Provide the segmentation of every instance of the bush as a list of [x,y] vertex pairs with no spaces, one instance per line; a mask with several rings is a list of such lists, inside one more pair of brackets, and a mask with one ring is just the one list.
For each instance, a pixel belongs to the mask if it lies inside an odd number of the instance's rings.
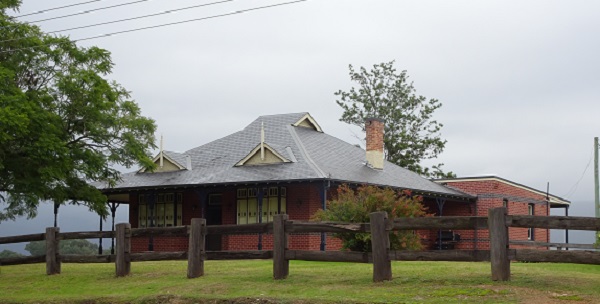
[[[405,217],[420,217],[427,216],[426,209],[423,205],[421,196],[412,196],[409,190],[398,191],[388,188],[381,188],[373,186],[361,186],[354,190],[345,184],[337,188],[337,198],[327,202],[327,210],[320,210],[313,216],[313,220],[324,221],[366,223],[370,221],[369,214],[373,212],[386,211],[389,219]],[[390,246],[392,250],[418,250],[423,248],[419,236],[413,231],[395,231],[390,233]],[[342,240],[344,249],[355,251],[367,252],[371,251],[370,233],[339,233],[334,235]]]

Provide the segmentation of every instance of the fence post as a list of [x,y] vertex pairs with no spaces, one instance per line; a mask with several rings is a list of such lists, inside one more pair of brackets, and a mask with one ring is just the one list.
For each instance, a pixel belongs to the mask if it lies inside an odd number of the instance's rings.
[[392,275],[391,262],[389,258],[389,247],[390,249],[389,233],[386,229],[386,221],[388,217],[386,212],[375,212],[370,214],[370,224],[372,248],[373,266],[373,282],[379,282],[392,279]]
[[115,263],[116,267],[116,276],[118,277],[125,276],[130,274],[131,262],[130,257],[131,243],[130,239],[131,235],[131,225],[128,223],[120,223],[116,225],[116,259]]
[[61,263],[59,253],[59,244],[58,235],[60,231],[58,227],[50,227],[46,229],[45,237],[46,251],[46,269],[47,275],[61,274]]
[[279,214],[274,216],[273,223],[273,243],[274,241],[273,250],[273,276],[275,280],[286,279],[289,273],[289,260],[285,260],[285,252],[288,248],[288,237],[285,231],[285,225],[288,219],[288,214]]
[[503,207],[490,209],[488,211],[488,223],[490,242],[490,256],[491,264],[492,280],[497,281],[506,281],[510,279],[510,262],[508,256],[508,242],[509,238],[508,233],[508,228],[506,225],[506,217],[507,209]]
[[199,277],[204,275],[204,267],[205,245],[206,219],[200,218],[193,218],[191,221],[191,225],[189,238],[188,261],[187,278],[194,278]]

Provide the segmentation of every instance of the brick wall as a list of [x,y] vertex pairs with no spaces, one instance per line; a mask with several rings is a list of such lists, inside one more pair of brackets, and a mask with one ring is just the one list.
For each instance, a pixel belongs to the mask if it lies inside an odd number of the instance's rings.
[[[317,184],[305,183],[307,184],[291,184],[279,185],[286,187],[286,209],[290,220],[295,220],[308,221],[315,212],[321,208],[322,200],[320,192],[322,188]],[[258,250],[260,236],[257,234],[249,235],[228,235],[222,237],[222,242],[223,250]],[[298,234],[290,235],[288,242],[290,249],[315,250],[319,250],[320,246],[320,234]],[[228,192],[223,193],[223,224],[236,224],[237,209],[235,188]],[[262,250],[271,250],[273,247],[273,238],[271,234],[262,234]],[[341,247],[331,247],[338,250]]]
[[[528,204],[534,205],[534,215],[539,216],[544,216],[548,215],[548,207],[545,202],[546,196],[538,193],[496,180],[476,180],[471,181],[448,182],[446,185],[470,194],[478,196],[477,205],[477,209],[474,215],[483,216],[487,216],[490,208],[502,207],[504,203],[504,199],[508,200],[507,207],[509,215],[528,215]],[[517,228],[509,227],[509,240],[528,240],[528,228]],[[489,249],[489,234],[487,230],[479,230],[477,233],[478,245],[478,249]],[[543,242],[549,242],[549,230],[536,228],[534,231],[534,241]],[[474,232],[463,232],[470,236]],[[520,247],[511,245],[511,249]]]
[[[210,193],[222,193],[221,218],[222,224],[227,225],[236,224],[237,209],[236,194],[236,188],[230,187],[228,188],[216,188],[201,191],[187,190],[183,192],[182,217],[183,225],[189,225],[192,218],[199,218],[206,214],[203,209],[206,203],[205,201]],[[286,198],[287,210],[290,220],[298,220],[307,221],[317,210],[321,208],[322,200],[320,192],[322,188],[319,184],[285,184],[287,192]],[[259,234],[252,235],[234,235],[222,236],[222,250],[258,250]],[[321,239],[320,234],[303,234],[291,235],[289,239],[289,249],[317,250],[320,248]],[[155,237],[153,241],[154,245],[154,251],[180,251],[187,250],[188,242],[186,237]],[[131,227],[138,228],[138,221],[137,211],[138,205],[138,196],[134,192],[130,197],[129,211]],[[132,239],[132,252],[148,251],[148,237]],[[271,234],[262,234],[262,250],[272,250],[273,239]],[[341,245],[339,240],[329,237],[331,244],[326,247],[331,250],[339,249]]]

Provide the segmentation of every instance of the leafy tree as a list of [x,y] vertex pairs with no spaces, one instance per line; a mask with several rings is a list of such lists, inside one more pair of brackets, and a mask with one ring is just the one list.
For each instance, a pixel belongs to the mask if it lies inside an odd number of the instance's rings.
[[[86,240],[73,239],[75,240],[68,240],[60,241],[59,248],[60,254],[67,254],[90,255],[94,255],[98,254],[98,245]],[[30,242],[25,246],[25,250],[29,252],[31,256],[45,255],[46,251],[45,245],[45,241],[38,241],[34,242]]]
[[66,37],[57,37],[43,33],[37,26],[18,21],[7,15],[7,10],[18,10],[21,0],[0,0],[0,61],[0,152],[0,203],[4,201],[6,206],[4,210],[0,210],[0,221],[23,215],[34,218],[39,201],[47,200],[60,204],[68,202],[85,205],[101,215],[106,215],[106,198],[89,182],[97,182],[107,186],[114,185],[120,176],[114,165],[131,166],[137,163],[150,168],[154,167],[148,155],[151,148],[155,147],[154,140],[155,124],[152,119],[141,116],[140,109],[124,88],[115,82],[106,79],[113,66],[109,52],[97,47],[80,47]]
[[[386,211],[389,219],[405,217],[422,217],[427,215],[425,208],[422,204],[422,197],[418,196],[411,196],[410,191],[395,191],[389,188],[381,188],[373,186],[362,186],[355,190],[346,185],[343,185],[337,188],[337,197],[333,200],[327,201],[327,210],[318,210],[312,219],[322,221],[364,223],[370,221],[369,213],[380,211]],[[418,250],[422,248],[419,236],[411,231],[395,231],[390,233],[390,248],[395,250],[412,249]],[[341,239],[343,244],[343,248],[354,251],[371,252],[371,245],[370,234],[366,233],[340,233],[334,235]]]
[[398,73],[394,67],[394,61],[386,63],[377,64],[369,71],[362,66],[357,72],[351,64],[349,68],[351,81],[358,83],[358,88],[351,88],[348,92],[340,90],[334,94],[340,98],[336,102],[344,111],[340,120],[344,122],[359,126],[364,129],[365,118],[375,117],[385,120],[384,150],[386,159],[391,162],[427,177],[454,177],[452,172],[444,173],[441,169],[442,164],[435,165],[430,168],[421,165],[422,160],[436,158],[444,149],[447,140],[440,139],[440,131],[444,125],[433,119],[433,113],[443,105],[436,99],[428,99],[423,96],[417,96],[412,82],[408,83],[408,76],[406,70]]
[[36,241],[34,242],[26,243],[25,250],[29,252],[31,256],[34,256],[45,255],[46,250],[45,249],[45,241]]
[[19,253],[9,250],[2,250],[4,251],[0,252],[0,259],[5,258],[22,257],[23,255]]

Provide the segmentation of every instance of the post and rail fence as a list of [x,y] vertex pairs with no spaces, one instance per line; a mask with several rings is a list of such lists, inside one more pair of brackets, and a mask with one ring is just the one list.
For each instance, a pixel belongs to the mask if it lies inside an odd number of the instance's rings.
[[[568,244],[509,241],[508,227],[584,230],[600,231],[600,219],[587,217],[507,215],[505,207],[489,209],[488,217],[478,216],[456,216],[388,219],[385,212],[371,213],[369,223],[302,222],[290,220],[286,214],[276,215],[271,223],[207,226],[205,219],[192,219],[190,226],[150,228],[131,228],[129,223],[116,224],[116,231],[60,233],[59,228],[47,228],[45,233],[16,236],[0,237],[0,244],[46,240],[46,254],[41,256],[21,257],[0,259],[0,265],[11,265],[46,262],[47,275],[60,274],[62,263],[115,263],[116,276],[127,276],[131,271],[131,261],[188,260],[187,278],[196,278],[204,275],[204,260],[273,259],[273,279],[278,280],[287,278],[289,274],[289,260],[296,260],[373,263],[373,281],[378,282],[392,279],[391,261],[489,261],[491,265],[491,279],[497,281],[510,280],[510,261],[578,263],[600,265],[600,251],[565,250],[511,249],[509,244],[567,248]],[[459,230],[488,229],[490,237],[490,250],[428,250],[422,251],[390,250],[389,232],[400,230],[428,230],[432,229]],[[288,245],[288,236],[295,233],[371,233],[372,252],[289,250]],[[206,235],[236,235],[258,233],[273,233],[273,250],[249,251],[206,251]],[[114,255],[63,255],[58,252],[60,240],[100,238],[116,237],[116,251]],[[160,236],[189,236],[188,251],[176,252],[153,252],[131,253],[131,237]],[[593,249],[593,245],[578,244],[573,248]]]

